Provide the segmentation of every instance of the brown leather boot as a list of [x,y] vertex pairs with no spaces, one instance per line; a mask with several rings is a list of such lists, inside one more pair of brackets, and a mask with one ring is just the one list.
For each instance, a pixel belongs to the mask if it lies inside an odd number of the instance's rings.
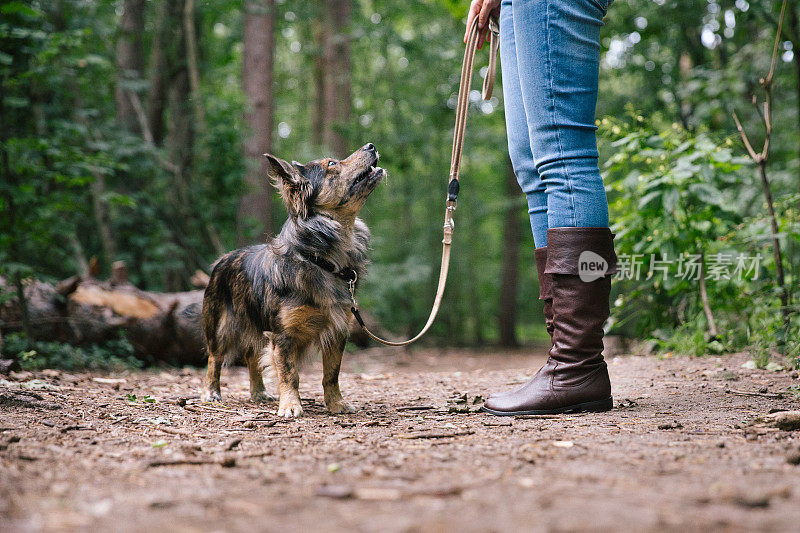
[[529,382],[513,392],[489,398],[481,410],[495,415],[546,414],[586,411],[605,411],[612,408],[611,388],[606,364],[602,356],[603,325],[609,314],[609,300],[611,275],[617,272],[616,257],[613,248],[613,235],[608,228],[550,228],[548,232],[548,246],[545,273],[551,275],[552,305],[554,330],[553,343],[547,362]]
[[546,273],[547,255],[548,248],[546,246],[535,249],[535,261],[538,274],[539,286],[539,299],[544,301],[543,313],[545,318],[545,324],[552,346],[554,329],[553,310],[552,279],[551,274]]
[[[539,299],[544,302],[543,311],[545,322],[546,330],[550,338],[550,345],[552,348],[553,334],[554,329],[552,304],[553,300],[552,293],[552,278],[550,274],[545,273],[547,258],[547,247],[535,248],[535,262],[538,274],[539,288]],[[513,390],[490,394],[490,398],[511,394],[516,392],[525,385],[523,385]]]

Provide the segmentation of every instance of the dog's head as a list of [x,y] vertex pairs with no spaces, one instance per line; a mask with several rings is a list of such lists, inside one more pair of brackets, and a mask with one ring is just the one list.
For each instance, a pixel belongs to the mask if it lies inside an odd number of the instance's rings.
[[328,158],[318,160],[305,164],[294,162],[290,163],[269,154],[264,154],[269,163],[269,175],[272,182],[279,191],[291,216],[306,217],[315,213],[326,213],[337,218],[355,216],[386,173],[384,169],[375,166],[379,158],[376,148],[370,142],[343,160]]

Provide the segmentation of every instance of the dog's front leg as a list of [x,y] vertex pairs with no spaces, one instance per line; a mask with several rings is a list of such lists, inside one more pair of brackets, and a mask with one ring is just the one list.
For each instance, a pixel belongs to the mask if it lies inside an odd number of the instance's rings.
[[323,371],[323,379],[324,399],[327,407],[331,414],[336,414],[351,413],[355,411],[350,405],[345,402],[341,394],[338,381],[341,362],[346,341],[346,336],[342,336],[322,349]]
[[278,416],[285,417],[298,417],[302,415],[303,411],[299,394],[299,364],[301,357],[301,348],[290,339],[281,339],[273,342],[272,353],[273,364],[278,378],[279,399]]

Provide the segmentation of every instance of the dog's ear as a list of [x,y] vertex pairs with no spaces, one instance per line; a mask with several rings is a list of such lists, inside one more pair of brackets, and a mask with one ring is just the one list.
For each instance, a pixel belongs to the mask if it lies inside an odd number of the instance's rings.
[[270,154],[264,154],[268,162],[268,175],[272,184],[278,189],[290,213],[297,216],[306,217],[309,211],[309,201],[312,191],[311,183],[304,175],[304,166],[296,162],[289,163]]

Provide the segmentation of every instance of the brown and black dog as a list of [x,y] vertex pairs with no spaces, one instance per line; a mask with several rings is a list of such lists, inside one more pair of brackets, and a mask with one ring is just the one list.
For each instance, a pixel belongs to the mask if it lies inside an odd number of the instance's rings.
[[306,164],[290,163],[268,154],[269,176],[285,202],[289,216],[280,233],[268,243],[236,250],[221,257],[214,265],[203,301],[203,325],[209,357],[202,397],[204,401],[220,401],[220,372],[224,361],[243,357],[249,367],[251,400],[267,401],[261,370],[271,363],[277,375],[279,395],[278,416],[299,417],[303,411],[298,391],[300,363],[311,348],[318,347],[322,354],[324,400],[329,411],[336,414],[352,411],[340,393],[338,378],[342,356],[349,329],[351,303],[348,282],[362,277],[365,272],[369,230],[357,215],[369,195],[385,175],[385,170],[375,166],[379,156],[373,144],[368,144],[343,160],[321,159]]

